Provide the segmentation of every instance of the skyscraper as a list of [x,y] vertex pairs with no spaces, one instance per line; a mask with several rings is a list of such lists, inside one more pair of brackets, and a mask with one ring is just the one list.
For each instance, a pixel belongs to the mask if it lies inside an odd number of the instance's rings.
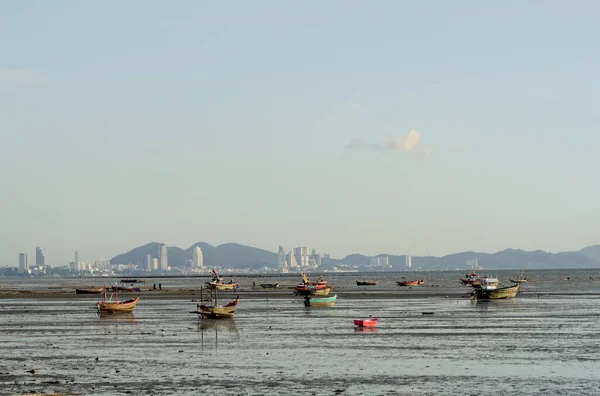
[[76,267],[78,266],[80,261],[79,260],[79,251],[76,250],[74,253],[74,263]]
[[294,255],[298,265],[303,268],[307,268],[309,265],[310,261],[310,257],[309,248],[307,247],[299,247],[294,249]]
[[164,244],[160,244],[159,247],[159,254],[158,256],[159,260],[160,270],[167,270],[168,268],[168,255],[167,246]]
[[286,266],[286,261],[285,252],[282,246],[279,246],[279,249],[277,255],[277,267],[280,269],[284,269],[288,266]]
[[406,268],[411,269],[412,267],[412,259],[411,255],[406,255],[405,258],[405,264]]
[[202,268],[204,267],[203,260],[203,253],[200,247],[196,245],[193,251],[193,266],[198,268]]
[[287,256],[287,264],[289,265],[290,269],[295,269],[297,266],[297,264],[295,256],[293,252],[289,252]]
[[146,271],[151,272],[153,270],[152,265],[152,256],[150,255],[146,255]]
[[29,268],[28,262],[28,258],[26,253],[20,253],[19,256],[19,272],[22,273],[27,272]]
[[158,271],[159,269],[159,259],[157,258],[152,258],[152,271]]
[[36,247],[36,266],[40,267],[45,265],[45,260],[44,256],[40,247]]

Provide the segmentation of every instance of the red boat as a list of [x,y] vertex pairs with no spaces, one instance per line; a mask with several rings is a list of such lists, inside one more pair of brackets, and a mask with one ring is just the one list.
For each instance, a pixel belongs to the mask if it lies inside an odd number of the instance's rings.
[[474,273],[469,273],[471,274],[466,274],[465,278],[460,279],[463,285],[467,285],[480,284],[481,281],[479,275],[478,275]]
[[412,286],[423,285],[424,283],[425,282],[421,279],[422,280],[404,281],[397,281],[397,285],[400,286]]
[[305,274],[301,273],[303,280],[304,281],[296,286],[296,291],[300,293],[307,293],[313,291],[327,289],[332,287],[328,285],[328,281],[324,280],[320,278],[315,282],[311,282]]
[[377,323],[378,319],[379,318],[371,318],[367,319],[354,319],[354,325],[360,327],[375,327]]

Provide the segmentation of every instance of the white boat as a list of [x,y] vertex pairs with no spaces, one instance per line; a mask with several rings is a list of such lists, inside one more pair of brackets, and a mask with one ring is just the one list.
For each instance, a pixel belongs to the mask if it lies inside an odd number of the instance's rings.
[[480,289],[485,290],[494,290],[498,289],[499,281],[497,277],[484,276],[481,280],[481,282]]

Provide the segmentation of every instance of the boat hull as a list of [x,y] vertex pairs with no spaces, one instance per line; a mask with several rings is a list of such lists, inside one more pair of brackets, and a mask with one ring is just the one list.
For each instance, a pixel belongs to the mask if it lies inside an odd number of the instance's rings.
[[337,295],[335,295],[331,297],[324,297],[320,298],[316,297],[308,297],[310,296],[305,297],[304,302],[305,307],[333,307],[336,301],[337,297]]
[[223,306],[214,306],[198,305],[196,314],[199,314],[202,319],[222,319],[229,318],[233,317],[238,305],[239,298],[235,298],[237,299]]
[[516,284],[516,285],[489,290],[483,289],[477,289],[474,291],[476,298],[484,300],[504,299],[509,298],[514,298],[518,293],[520,288],[520,284]]
[[373,286],[377,284],[377,281],[362,281],[356,280],[357,287],[358,286]]
[[275,284],[261,284],[260,286],[263,288],[278,288],[278,283],[273,283]]
[[114,313],[131,313],[135,309],[136,305],[139,300],[139,297],[136,297],[135,299],[122,302],[98,302],[96,306],[99,312],[103,314]]
[[310,288],[302,290],[298,290],[297,294],[305,296],[326,296],[331,292],[331,288],[327,287],[329,288],[318,289],[314,289]]
[[371,319],[357,320],[356,318],[354,321],[354,325],[360,327],[375,327],[377,324],[378,319],[377,318],[373,318]]
[[415,280],[413,281],[397,281],[397,285],[400,286],[414,286],[423,285],[425,281],[421,280]]
[[100,294],[103,292],[103,288],[95,288],[91,289],[76,289],[76,294]]

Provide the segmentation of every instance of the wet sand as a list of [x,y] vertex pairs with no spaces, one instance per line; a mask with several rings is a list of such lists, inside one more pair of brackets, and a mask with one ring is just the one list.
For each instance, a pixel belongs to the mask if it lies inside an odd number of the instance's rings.
[[[98,317],[93,306],[102,295],[76,295],[70,284],[61,284],[59,290],[37,285],[5,283],[0,288],[0,394],[57,393],[91,395],[193,395],[203,393],[229,395],[270,395],[293,394],[326,395],[458,395],[487,393],[528,395],[557,394],[597,395],[599,389],[600,301],[595,282],[584,286],[568,284],[553,289],[541,280],[523,288],[524,292],[515,299],[480,303],[468,298],[469,288],[453,285],[448,282],[439,286],[400,288],[383,281],[376,288],[358,287],[338,279],[333,293],[339,295],[335,307],[327,309],[306,308],[288,285],[276,290],[243,287],[236,292],[218,292],[220,302],[240,295],[240,303],[234,319],[221,321],[203,320],[191,313],[200,295],[198,289],[187,287],[167,287],[161,291],[146,291],[122,294],[140,294],[141,299],[133,314]],[[372,329],[354,328],[353,318],[379,317],[378,327]]]

